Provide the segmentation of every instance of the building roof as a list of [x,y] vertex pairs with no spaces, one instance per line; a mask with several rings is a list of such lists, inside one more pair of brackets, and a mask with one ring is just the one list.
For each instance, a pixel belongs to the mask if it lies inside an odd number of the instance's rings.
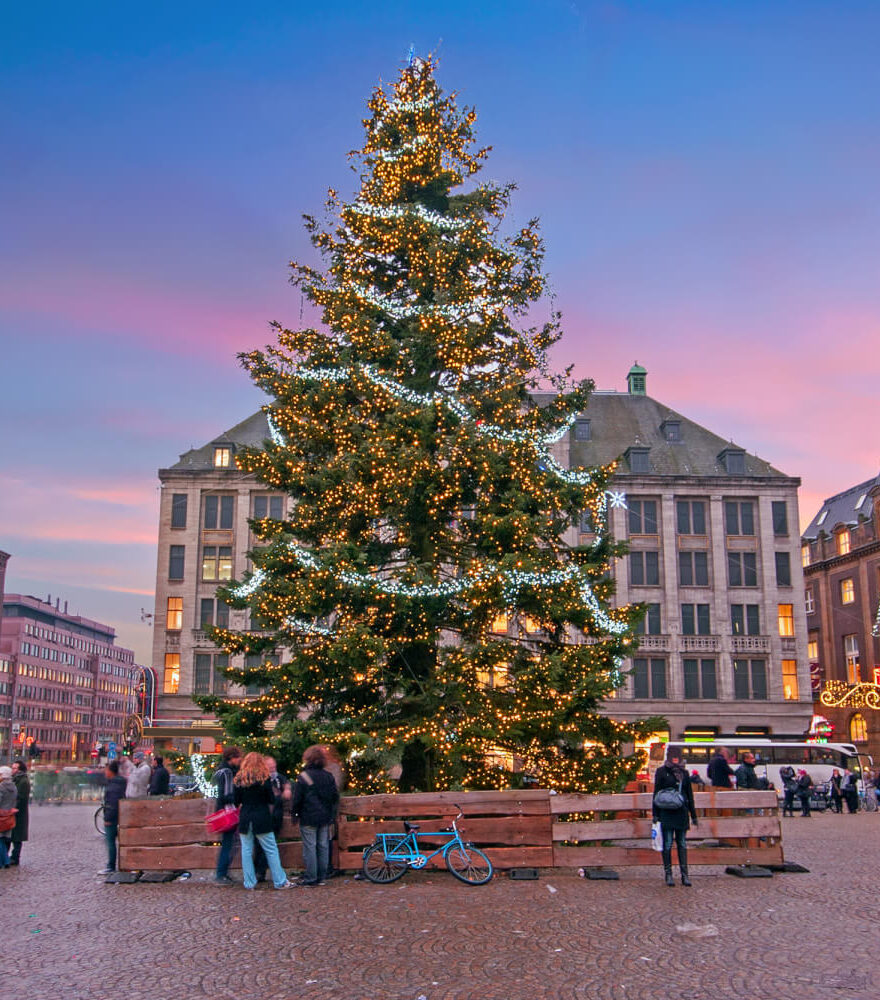
[[[179,461],[169,468],[176,470],[194,471],[207,470],[216,471],[214,464],[214,447],[219,446],[232,446],[233,452],[240,447],[260,447],[269,436],[268,418],[262,411],[258,411],[202,446],[188,451],[180,455]],[[235,465],[230,465],[230,471],[237,471]]]
[[852,487],[825,500],[822,506],[812,520],[802,536],[805,540],[813,541],[822,532],[829,534],[838,526],[855,526],[862,520],[870,519],[873,513],[874,503],[878,502],[878,496],[872,496],[872,492],[880,488],[880,475]]
[[[612,391],[595,391],[581,417],[590,420],[590,440],[578,440],[575,431],[571,433],[570,458],[572,466],[590,466],[607,464],[621,457],[630,449],[648,449],[649,475],[726,477],[730,475],[722,457],[725,451],[743,454],[743,471],[739,476],[752,477],[788,477],[761,458],[747,453],[742,447],[717,435],[650,396]],[[667,434],[668,425],[678,423],[677,435]],[[622,461],[617,474],[627,474],[631,469]],[[667,440],[674,435],[681,440]]]

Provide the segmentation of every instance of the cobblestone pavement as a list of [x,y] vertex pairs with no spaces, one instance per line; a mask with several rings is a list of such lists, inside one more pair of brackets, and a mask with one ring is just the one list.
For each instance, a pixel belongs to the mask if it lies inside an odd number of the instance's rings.
[[877,951],[880,920],[880,867],[876,864],[880,813],[785,819],[786,858],[810,867],[811,872],[745,880],[723,875],[720,869],[696,868],[693,889],[664,887],[659,869],[622,870],[620,882],[582,880],[572,871],[543,871],[539,881],[514,881],[499,876],[486,887],[462,886],[446,873],[411,873],[387,888],[343,877],[321,888],[253,892],[210,885],[208,872],[169,884],[106,885],[95,873],[104,862],[103,842],[93,829],[91,806],[32,808],[32,839],[25,847],[20,868],[0,872],[3,943],[3,1000],[315,1000],[533,1000],[571,998],[582,1000],[859,1000],[880,997]]

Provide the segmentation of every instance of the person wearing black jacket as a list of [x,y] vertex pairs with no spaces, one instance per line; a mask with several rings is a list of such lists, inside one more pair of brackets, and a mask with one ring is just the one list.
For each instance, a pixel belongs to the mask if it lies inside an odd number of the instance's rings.
[[168,795],[170,786],[170,775],[167,769],[164,765],[164,759],[160,756],[154,755],[152,759],[153,765],[153,769],[150,778],[148,793],[149,796],[162,795]]
[[[268,770],[273,791],[274,799],[271,810],[273,832],[277,843],[283,824],[285,801],[291,798],[291,794],[288,779],[277,770],[277,764],[276,759],[268,755],[264,758]],[[268,865],[268,861],[258,840],[254,845],[253,859],[257,882],[265,882]]]
[[241,843],[244,889],[254,889],[257,883],[253,860],[254,842],[258,841],[263,850],[271,872],[275,889],[286,889],[293,886],[282,867],[273,829],[272,809],[275,799],[267,766],[262,755],[253,751],[244,757],[240,769],[234,779],[234,802],[240,809],[238,832]]
[[735,774],[737,790],[758,790],[760,787],[760,782],[755,769],[755,756],[748,752],[743,755],[743,759],[740,765],[736,770]]
[[[682,764],[681,752],[678,748],[668,747],[665,764],[658,768],[655,777],[653,799],[653,822],[660,822],[662,838],[662,856],[666,886],[671,887],[675,885],[672,870],[672,845],[675,840],[678,857],[682,886],[691,886],[688,870],[686,843],[686,832],[689,827],[689,816],[694,826],[698,825],[691,782],[690,778]],[[657,793],[664,789],[673,789],[680,792],[682,804],[674,809],[657,805]]]
[[[215,810],[219,810],[228,805],[234,805],[234,779],[238,771],[242,756],[239,748],[234,746],[224,749],[221,767],[215,772],[214,781],[216,787]],[[215,884],[227,886],[236,884],[229,876],[228,871],[231,863],[236,837],[235,828],[222,832],[220,848],[218,854],[214,880]]]
[[106,784],[104,796],[104,816],[105,838],[108,854],[107,866],[98,873],[103,875],[110,874],[116,871],[117,854],[117,841],[119,818],[119,802],[126,797],[126,780],[119,775],[119,761],[112,760],[107,763],[105,770]]
[[730,765],[724,748],[717,747],[707,767],[707,773],[710,783],[713,787],[732,788],[731,778],[734,776],[734,772]]
[[326,768],[328,756],[321,745],[308,748],[304,755],[305,768],[298,776],[294,787],[292,803],[292,815],[299,820],[305,870],[304,876],[296,883],[303,886],[324,885],[329,869],[329,837],[330,827],[335,817],[339,794],[333,775]]

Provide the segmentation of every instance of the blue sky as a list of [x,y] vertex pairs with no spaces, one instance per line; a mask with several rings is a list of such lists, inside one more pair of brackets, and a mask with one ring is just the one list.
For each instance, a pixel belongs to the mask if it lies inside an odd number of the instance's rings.
[[546,2],[353,4],[112,3],[20,5],[6,12],[0,55],[2,157],[0,161],[0,331],[6,376],[0,406],[0,548],[12,553],[7,588],[72,598],[77,612],[112,623],[145,660],[150,636],[138,619],[154,588],[157,470],[253,411],[262,400],[236,364],[235,353],[265,342],[271,319],[298,324],[300,296],[286,284],[288,259],[313,259],[299,220],[303,212],[320,212],[327,186],[353,189],[344,153],[359,144],[365,101],[378,81],[392,79],[410,47],[440,54],[439,82],[477,108],[479,137],[494,148],[485,175],[518,184],[510,224],[541,217],[551,280],[567,331],[555,358],[605,388],[621,388],[634,359],[648,367],[650,394],[803,479],[802,520],[809,520],[823,497],[878,473],[877,390],[880,361],[880,129],[880,6],[873,2]]

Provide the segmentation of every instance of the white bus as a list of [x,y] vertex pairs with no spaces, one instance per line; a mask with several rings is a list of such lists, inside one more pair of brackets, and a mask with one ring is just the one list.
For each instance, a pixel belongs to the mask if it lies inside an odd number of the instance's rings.
[[667,746],[671,745],[681,750],[683,762],[690,774],[695,770],[708,785],[707,766],[715,748],[724,746],[728,751],[730,764],[735,769],[748,751],[756,757],[755,769],[759,778],[763,777],[782,794],[782,782],[779,775],[780,767],[791,766],[797,771],[806,770],[816,786],[828,782],[835,767],[842,773],[852,771],[863,789],[863,771],[873,767],[873,760],[869,755],[860,753],[853,744],[835,743],[779,742],[770,739],[740,738],[721,738],[710,741],[688,741],[652,742],[649,748],[648,770],[651,778],[665,759]]

